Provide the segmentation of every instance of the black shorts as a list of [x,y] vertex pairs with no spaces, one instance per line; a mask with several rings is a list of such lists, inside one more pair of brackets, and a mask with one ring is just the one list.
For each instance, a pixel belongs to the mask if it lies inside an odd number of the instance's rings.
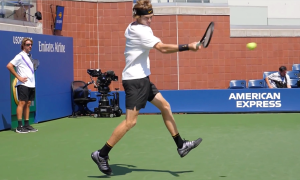
[[33,101],[35,97],[35,88],[30,88],[26,86],[20,85],[18,85],[17,88],[18,100],[21,101]]
[[136,106],[136,110],[140,110],[141,108],[145,108],[147,101],[151,102],[154,98],[157,93],[159,93],[158,89],[157,89],[153,83],[151,83],[149,77],[144,77],[146,78],[139,79],[127,80],[123,80],[122,82],[124,89],[126,97],[125,99],[126,103],[126,109],[130,109],[133,110]]

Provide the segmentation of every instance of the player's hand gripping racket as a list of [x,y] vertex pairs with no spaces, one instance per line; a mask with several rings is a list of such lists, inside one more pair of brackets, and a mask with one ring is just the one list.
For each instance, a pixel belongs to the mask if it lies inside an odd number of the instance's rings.
[[196,46],[198,50],[199,46],[204,46],[202,47],[207,48],[211,40],[213,34],[214,28],[214,22],[211,22],[207,28],[205,33],[202,38],[197,44]]

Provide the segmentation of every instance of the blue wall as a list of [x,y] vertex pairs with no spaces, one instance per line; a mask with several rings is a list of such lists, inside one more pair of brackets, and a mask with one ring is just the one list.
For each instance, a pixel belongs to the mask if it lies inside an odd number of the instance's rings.
[[[170,103],[172,111],[175,113],[226,113],[249,112],[299,112],[300,110],[299,102],[300,94],[300,88],[284,89],[273,89],[264,88],[260,89],[231,89],[209,90],[163,90],[161,92],[165,99]],[[155,106],[148,102],[145,109],[140,110],[141,113],[159,113],[159,110]],[[125,103],[125,95],[124,91],[120,91],[120,106],[124,113],[126,112]],[[93,110],[93,109],[98,106],[96,101],[88,105],[89,109]],[[92,92],[92,97],[96,97],[97,92]]]
[[35,121],[36,123],[70,115],[72,111],[71,100],[71,83],[73,80],[73,38],[56,36],[35,34],[14,32],[0,31],[1,48],[0,49],[1,54],[0,59],[0,81],[2,86],[0,96],[0,130],[10,128],[11,120],[11,110],[10,87],[10,73],[6,67],[7,63],[11,60],[21,51],[20,47],[21,41],[24,37],[32,38],[33,42],[32,55],[34,59],[38,59],[40,61],[40,65],[36,73],[36,114]]

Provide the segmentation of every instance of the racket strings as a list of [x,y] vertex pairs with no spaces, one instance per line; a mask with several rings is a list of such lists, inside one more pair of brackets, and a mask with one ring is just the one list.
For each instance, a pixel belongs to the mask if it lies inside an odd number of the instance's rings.
[[204,39],[204,45],[206,46],[209,42],[210,37],[212,32],[212,28],[210,27]]
[[207,28],[201,40],[198,42],[196,47],[198,48],[201,44],[204,48],[207,48],[210,43],[213,33],[214,29],[214,22],[211,22]]

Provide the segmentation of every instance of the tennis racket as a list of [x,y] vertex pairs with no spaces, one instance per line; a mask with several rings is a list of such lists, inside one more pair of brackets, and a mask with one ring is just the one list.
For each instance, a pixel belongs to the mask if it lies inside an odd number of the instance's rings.
[[214,22],[210,22],[209,26],[207,27],[206,31],[201,40],[197,43],[196,47],[197,47],[198,50],[199,46],[201,46],[205,48],[207,48],[208,47],[212,37],[214,29]]

